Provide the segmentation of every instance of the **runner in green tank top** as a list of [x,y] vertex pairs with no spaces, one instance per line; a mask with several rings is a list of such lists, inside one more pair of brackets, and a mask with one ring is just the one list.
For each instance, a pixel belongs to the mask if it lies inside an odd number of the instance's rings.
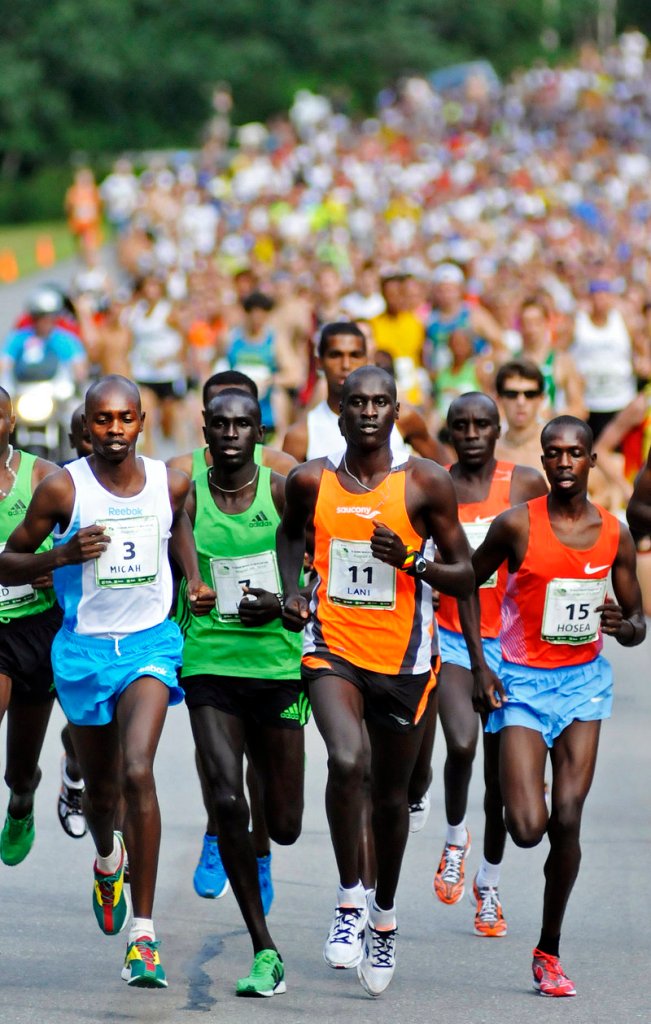
[[[6,865],[17,865],[28,855],[35,838],[33,808],[34,794],[41,777],[38,762],[54,698],[50,651],[53,639],[61,624],[61,614],[49,578],[18,586],[0,586],[0,724],[6,711],[9,721],[5,778],[10,790],[8,810],[0,838],[0,857]],[[34,489],[47,476],[59,469],[56,465],[21,451],[14,451],[8,440],[15,424],[10,396],[0,387],[0,552],[15,528],[24,518]],[[53,547],[49,537],[38,550],[42,551]]]
[[182,676],[195,742],[216,814],[222,860],[251,937],[255,957],[250,975],[236,983],[239,996],[268,996],[285,991],[284,967],[265,922],[254,846],[248,830],[249,812],[241,776],[245,744],[264,786],[265,817],[271,837],[285,846],[294,843],[300,832],[303,804],[304,741],[302,728],[310,711],[300,683],[301,638],[286,632],[281,625],[280,581],[276,563],[275,536],[284,504],[284,479],[254,461],[255,444],[261,440],[260,411],[256,399],[237,389],[226,389],[210,401],[205,412],[205,434],[213,464],[199,473],[188,501],[188,513],[193,523],[202,579],[215,582],[218,603],[201,630],[192,621],[186,633]]

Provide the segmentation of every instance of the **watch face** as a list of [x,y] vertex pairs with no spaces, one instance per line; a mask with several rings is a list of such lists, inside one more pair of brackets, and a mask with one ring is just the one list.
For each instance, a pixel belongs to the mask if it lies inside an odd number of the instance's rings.
[[424,573],[427,566],[427,562],[423,555],[418,554],[414,561],[414,570],[416,574],[420,575]]

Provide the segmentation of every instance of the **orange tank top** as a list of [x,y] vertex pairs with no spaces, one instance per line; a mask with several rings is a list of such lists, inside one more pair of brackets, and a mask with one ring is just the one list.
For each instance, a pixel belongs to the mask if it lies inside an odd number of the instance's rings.
[[596,506],[602,519],[602,527],[596,543],[587,550],[575,550],[562,544],[552,529],[548,512],[548,496],[542,496],[527,503],[529,514],[529,539],[525,557],[518,571],[508,576],[502,611],[501,649],[504,661],[548,669],[578,665],[594,660],[602,650],[603,642],[599,626],[600,614],[593,610],[604,602],[608,575],[618,550],[620,531],[619,521],[600,506]]
[[311,603],[312,617],[305,631],[304,656],[334,654],[359,667],[387,675],[418,674],[431,670],[433,619],[431,587],[421,579],[416,579],[374,558],[369,548],[375,519],[397,533],[405,543],[420,551],[425,548],[425,541],[412,527],[405,505],[405,464],[394,469],[378,487],[368,493],[354,494],[344,489],[336,476],[336,467],[329,461],[323,471],[314,512],[314,567],[318,575]]
[[[472,550],[476,550],[483,541],[493,518],[510,507],[510,492],[514,463],[498,461],[493,474],[488,495],[483,501],[458,504],[458,514]],[[481,636],[485,638],[497,638],[501,627],[501,606],[506,586],[507,570],[504,564],[479,590],[481,614]],[[441,593],[436,615],[439,626],[457,633],[461,633],[457,599]]]

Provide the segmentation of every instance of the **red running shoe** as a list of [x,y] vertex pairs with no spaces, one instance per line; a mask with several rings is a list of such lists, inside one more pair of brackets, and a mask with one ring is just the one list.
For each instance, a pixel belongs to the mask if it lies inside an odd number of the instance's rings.
[[533,952],[532,970],[534,987],[542,996],[559,997],[571,997],[576,995],[576,990],[574,984],[566,975],[558,957],[547,954],[536,948]]

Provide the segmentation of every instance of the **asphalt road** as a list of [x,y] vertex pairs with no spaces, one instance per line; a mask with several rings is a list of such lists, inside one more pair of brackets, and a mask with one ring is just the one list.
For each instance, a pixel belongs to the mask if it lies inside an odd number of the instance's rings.
[[[546,844],[527,852],[508,844],[501,890],[510,933],[503,939],[478,939],[472,932],[472,907],[467,898],[454,907],[443,906],[432,895],[431,882],[442,844],[443,814],[441,795],[442,743],[435,750],[432,816],[424,830],[409,840],[398,898],[398,965],[392,985],[380,1000],[368,999],[353,973],[328,970],[320,953],[333,908],[336,878],[323,806],[325,759],[321,740],[312,722],[307,732],[306,807],[303,835],[294,848],[274,848],[275,902],[270,915],[271,930],[286,961],[288,994],[262,1002],[236,999],[233,984],[249,968],[251,952],[232,893],[219,901],[200,900],[192,889],[192,876],[204,826],[185,707],[170,710],[156,765],[164,828],[155,919],[170,984],[168,991],[131,991],[119,978],[125,938],[101,935],[90,908],[92,849],[91,839],[71,840],[61,831],[55,809],[58,788],[60,711],[54,713],[42,758],[43,780],[37,796],[37,841],[27,861],[14,868],[0,867],[0,1024],[128,1024],[134,1022],[177,1024],[216,1019],[234,1024],[265,1018],[293,1022],[413,1023],[428,1020],[513,1024],[543,1019],[578,1024],[610,1024],[622,1020],[651,1022],[649,958],[651,947],[651,902],[647,870],[651,859],[651,747],[648,738],[651,719],[649,643],[633,651],[608,643],[616,671],[617,693],[613,719],[604,725],[597,775],[584,815],[582,870],[566,917],[561,956],[580,993],[576,999],[542,1002],[530,985],[530,953],[538,937]],[[478,777],[473,784],[468,820],[476,841],[468,863],[471,877],[480,860],[481,796]]]

